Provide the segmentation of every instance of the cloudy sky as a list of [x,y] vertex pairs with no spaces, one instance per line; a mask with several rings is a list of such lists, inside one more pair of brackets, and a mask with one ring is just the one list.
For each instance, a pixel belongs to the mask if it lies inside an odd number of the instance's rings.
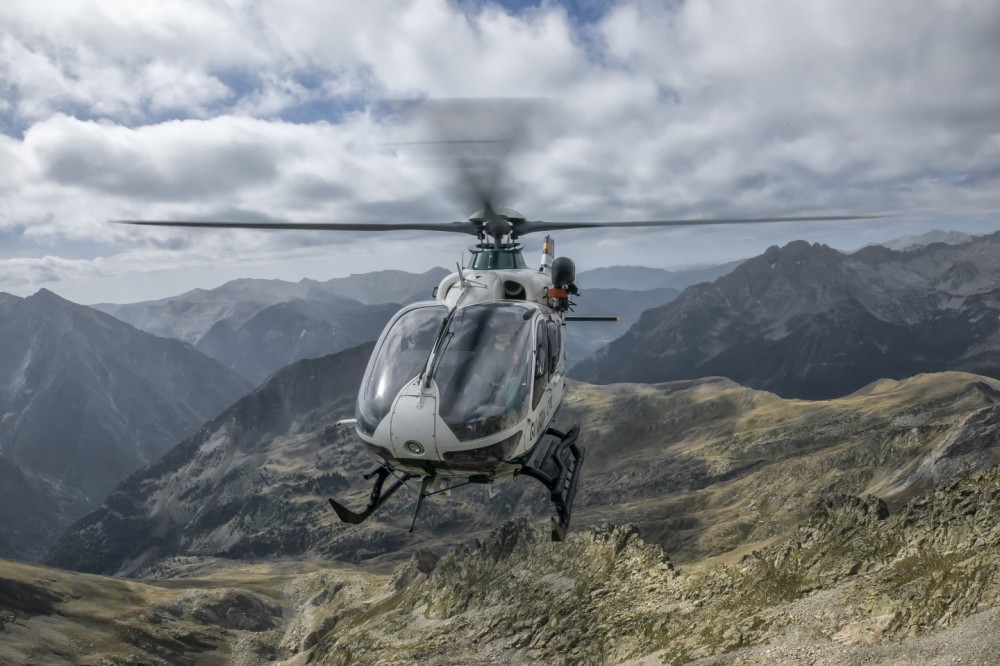
[[[44,287],[81,303],[153,299],[242,277],[323,279],[385,268],[421,270],[458,261],[472,237],[447,234],[300,233],[139,228],[112,224],[114,219],[207,219],[372,222],[461,220],[472,212],[454,187],[456,175],[439,156],[426,154],[427,128],[408,111],[425,99],[497,98],[505,123],[521,128],[517,146],[506,156],[505,203],[535,220],[575,220],[895,213],[879,221],[646,230],[576,231],[557,235],[557,251],[575,258],[580,270],[619,263],[674,267],[750,256],[798,237],[844,249],[936,228],[982,233],[1000,229],[1000,1],[976,0],[853,0],[517,1],[437,0],[171,0],[4,0],[0,9],[0,290],[24,296]],[[480,138],[490,140],[498,130],[484,119]],[[525,237],[532,258],[541,239]]]

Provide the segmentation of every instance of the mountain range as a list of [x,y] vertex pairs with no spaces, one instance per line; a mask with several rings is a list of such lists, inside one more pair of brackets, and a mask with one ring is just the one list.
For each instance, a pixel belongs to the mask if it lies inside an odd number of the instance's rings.
[[[864,379],[958,366],[990,374],[991,270],[987,238],[948,248],[939,244],[898,254],[875,246],[847,256],[819,246],[793,244],[748,261],[713,284],[701,283],[685,292],[679,328],[700,345],[721,343],[722,350],[691,375],[724,374],[746,383],[795,395],[831,395],[856,389]],[[124,350],[129,358],[143,358],[128,345],[100,346],[110,338],[82,343],[87,336],[67,336],[70,362],[54,350],[34,351],[23,345],[35,335],[26,302],[45,300],[76,311],[82,321],[101,320],[97,314],[43,291],[30,300],[2,294],[8,343],[0,463],[6,494],[39,509],[6,517],[6,555],[38,558],[63,524],[92,507],[130,470],[149,462],[249,388],[249,384],[203,377],[186,369],[173,370],[195,383],[173,390],[177,377],[153,382],[178,395],[166,398],[131,389],[131,380],[102,385],[100,364],[127,367],[149,384],[149,372],[113,358]],[[256,383],[294,359],[315,357],[365,339],[373,339],[397,306],[393,303],[378,304],[380,292],[400,299],[419,298],[445,271],[438,269],[419,276],[390,271],[321,283],[244,280],[158,302],[105,307],[157,331],[196,340],[202,348]],[[617,266],[586,275],[580,314],[624,314],[622,324],[572,324],[568,337],[570,352],[580,358],[590,349],[611,341],[647,308],[669,301],[676,293],[667,288],[627,290],[585,286],[629,279],[645,275],[649,284],[662,284],[660,271]],[[602,354],[625,344],[628,358],[613,369],[620,373],[637,364],[646,374],[657,367],[645,358],[664,349],[659,332],[644,334],[648,322],[671,308],[670,304],[647,312],[622,342],[613,343]],[[723,317],[713,323],[701,307],[706,299],[738,304],[741,282],[761,293],[756,331],[746,311],[727,324],[725,308],[715,308]],[[928,325],[905,309],[921,302],[921,290],[929,284],[950,299]],[[22,365],[38,364],[50,358],[49,380],[28,403],[24,399],[37,387],[18,384]],[[98,439],[112,450],[97,448],[93,461],[108,456],[112,464],[72,463],[80,455],[56,442]],[[939,350],[977,340],[983,353],[953,361]],[[80,406],[66,396],[85,396],[98,404],[136,412],[124,416],[107,407]],[[190,362],[219,371],[197,354],[187,354],[179,368]],[[68,417],[82,409],[92,420],[74,416],[72,437],[66,434]],[[78,361],[96,355],[99,360],[77,373]],[[220,394],[207,401],[201,394],[219,386]],[[336,294],[337,290],[364,298],[368,304]],[[892,316],[921,326],[886,323]],[[941,261],[951,265],[950,272],[934,272]],[[824,332],[822,324],[832,319],[840,326]],[[802,381],[824,384],[818,394]],[[810,281],[823,283],[816,289],[803,291]],[[749,369],[761,369],[763,380],[757,380]],[[700,322],[717,333],[705,336]],[[74,475],[88,476],[86,484],[76,481]],[[157,445],[148,445],[150,427]],[[802,347],[813,355],[803,361]],[[114,395],[124,386],[127,397]],[[803,334],[801,322],[811,321]],[[114,333],[132,339],[136,334]]]
[[884,243],[879,244],[894,250],[900,250],[904,251],[913,250],[935,243],[944,243],[952,245],[962,244],[974,239],[974,235],[959,231],[951,231],[933,230],[924,234],[903,236]]
[[[274,280],[239,279],[210,290],[197,289],[175,297],[126,305],[100,304],[93,306],[148,332],[189,342],[256,385],[288,363],[339,351],[376,338],[389,318],[402,304],[428,297],[448,271],[438,268],[419,274],[388,270],[325,281],[303,280],[297,283]],[[634,266],[615,266],[580,272],[577,281],[581,290],[574,313],[618,315],[618,323],[575,325],[567,343],[567,359],[574,365],[623,335],[636,322],[643,311],[671,302],[683,288],[727,275],[743,263],[744,259],[720,265],[674,271]],[[966,234],[934,232],[897,240],[894,246],[912,249],[934,241],[955,243],[972,238]]]
[[[638,319],[621,343],[614,342],[581,368],[598,367],[614,348],[618,365],[632,373],[689,362],[693,378],[656,383],[569,384],[557,425],[581,424],[587,458],[568,542],[549,544],[544,531],[552,505],[539,483],[522,477],[491,490],[473,486],[428,500],[412,535],[413,490],[404,489],[360,527],[338,523],[325,500],[332,496],[360,508],[371,490],[360,474],[375,463],[338,419],[350,416],[372,342],[317,358],[303,358],[269,375],[257,389],[185,342],[159,338],[43,290],[27,299],[0,293],[0,499],[9,510],[0,515],[0,557],[35,558],[62,525],[85,510],[48,551],[45,562],[73,570],[132,576],[124,580],[0,560],[0,663],[456,663],[901,663],[961,657],[964,663],[991,663],[999,647],[994,629],[1000,602],[997,514],[1000,509],[1000,381],[946,367],[990,372],[996,340],[1000,236],[934,245],[899,252],[875,246],[848,255],[800,242],[777,248],[638,316],[645,298],[673,297],[667,288],[640,290],[580,285],[589,307],[633,303]],[[147,323],[192,313],[188,334],[199,327],[221,354],[240,343],[267,350],[274,365],[295,354],[321,354],[323,339],[348,344],[334,311],[378,320],[380,303],[305,294],[275,283],[271,302],[252,281],[226,287],[250,297],[200,294],[147,311]],[[734,374],[770,385],[763,391],[734,383]]]
[[641,291],[661,289],[672,289],[681,291],[689,286],[703,282],[711,282],[731,272],[744,261],[744,259],[720,264],[674,271],[640,266],[611,266],[583,271],[577,275],[577,285],[582,289],[617,289],[635,291]]
[[828,398],[846,394],[882,377],[901,378],[921,372],[955,369],[999,377],[1000,368],[1000,233],[953,245],[937,243],[904,252],[873,245],[847,255],[825,246],[797,241],[780,248],[775,246],[715,281],[692,286],[668,304],[646,311],[628,332],[573,368],[571,375],[588,382],[659,382],[722,374],[742,384],[790,397]]
[[353,476],[365,463],[330,421],[349,409],[349,384],[368,348],[300,362],[276,375],[163,459],[124,482],[101,509],[77,522],[54,549],[49,563],[86,570],[125,573],[141,579],[126,581],[0,562],[0,624],[9,624],[0,659],[70,651],[101,658],[253,664],[299,659],[329,663],[629,663],[729,663],[740,654],[752,664],[781,656],[779,663],[920,663],[943,635],[951,644],[944,654],[981,664],[997,645],[992,628],[1000,595],[997,533],[1000,382],[961,373],[928,374],[901,381],[883,380],[839,401],[784,400],[719,378],[657,385],[573,386],[564,409],[583,426],[589,458],[569,541],[549,544],[543,523],[545,495],[517,480],[490,500],[476,492],[432,499],[414,535],[407,534],[411,504],[397,496],[365,526],[337,525],[323,499],[331,493],[360,504],[368,491]]
[[[126,305],[100,304],[93,306],[147,332],[188,342],[256,385],[279,369],[302,358],[316,358],[376,339],[387,322],[403,304],[428,298],[448,271],[436,268],[419,275],[398,271],[383,271],[322,282],[239,279],[210,290],[197,289],[175,297]],[[568,340],[567,355],[571,362],[580,361],[625,332],[644,310],[669,302],[680,292],[674,287],[637,288],[597,287],[610,280],[587,278],[595,287],[582,289],[577,313],[619,316],[618,323],[576,325]],[[679,282],[712,272],[708,269],[678,273],[637,267],[614,268],[612,283],[628,282],[629,277],[643,271],[654,271],[661,282]]]
[[247,279],[233,280],[213,289],[196,289],[173,297],[127,304],[98,303],[92,306],[140,329],[164,337],[172,337],[194,345],[219,321],[228,320],[235,326],[244,324],[264,308],[286,301],[298,299],[307,301],[326,298],[333,302],[339,299],[348,299],[362,304],[405,303],[430,297],[431,291],[450,272],[442,268],[435,268],[419,274],[395,270],[380,271],[321,282],[308,279],[295,283],[279,280]]
[[390,270],[325,281],[303,280],[297,283],[275,280],[240,279],[210,290],[197,289],[171,298],[123,305],[101,304],[93,306],[147,332],[188,342],[256,385],[277,370],[302,358],[312,358],[336,352],[377,338],[383,327],[403,303],[430,297],[433,289],[448,272],[437,267],[421,274]]
[[[997,464],[996,425],[1000,385],[973,375],[946,373],[878,383],[840,400],[815,403],[786,400],[718,378],[658,385],[572,386],[561,410],[560,425],[580,423],[588,456],[573,523],[581,527],[611,519],[631,521],[676,558],[691,559],[720,554],[749,541],[775,537],[807,514],[813,504],[829,494],[874,492],[897,503],[960,474]],[[412,508],[405,492],[394,497],[374,518],[357,527],[338,523],[325,501],[332,495],[351,505],[363,506],[371,486],[360,475],[374,463],[348,429],[337,430],[330,424],[352,414],[355,392],[371,345],[319,359],[303,360],[281,371],[158,461],[128,477],[98,510],[80,519],[64,533],[45,560],[52,565],[96,573],[146,575],[168,558],[190,555],[233,558],[316,557],[372,564],[482,530],[517,515],[545,516],[551,506],[540,484],[525,479],[499,486],[494,497],[473,488],[427,502],[414,535],[408,533]]]
[[186,344],[149,335],[96,310],[71,303],[44,289],[26,299],[3,294],[0,300],[0,473],[4,480],[2,492],[18,510],[0,512],[0,555],[32,559],[39,557],[68,522],[96,507],[127,473],[153,461],[251,388],[247,382]]

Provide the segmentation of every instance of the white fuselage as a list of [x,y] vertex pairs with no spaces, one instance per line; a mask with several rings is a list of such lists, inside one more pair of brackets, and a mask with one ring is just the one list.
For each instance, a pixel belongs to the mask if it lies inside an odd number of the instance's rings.
[[442,279],[435,300],[412,304],[395,315],[381,335],[368,366],[358,399],[358,435],[376,457],[403,473],[448,478],[485,477],[489,479],[513,473],[523,463],[551,423],[564,394],[565,352],[562,342],[564,323],[561,313],[549,306],[546,290],[552,286],[547,272],[522,268],[494,270],[466,269]]

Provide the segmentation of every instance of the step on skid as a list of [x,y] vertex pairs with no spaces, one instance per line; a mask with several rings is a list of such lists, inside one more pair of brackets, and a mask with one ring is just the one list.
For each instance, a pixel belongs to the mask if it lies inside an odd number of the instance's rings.
[[558,516],[552,519],[552,541],[563,541],[569,527],[573,503],[577,492],[584,459],[585,450],[576,443],[579,433],[579,425],[574,425],[569,431],[564,433],[553,428],[547,429],[543,438],[538,444],[528,462],[518,470],[517,474],[527,475],[540,481],[549,491]]

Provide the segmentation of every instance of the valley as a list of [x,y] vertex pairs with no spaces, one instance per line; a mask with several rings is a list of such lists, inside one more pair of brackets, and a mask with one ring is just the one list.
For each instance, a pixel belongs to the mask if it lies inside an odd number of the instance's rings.
[[[580,423],[588,456],[568,543],[548,542],[549,501],[541,486],[527,478],[499,485],[492,494],[471,486],[428,501],[411,535],[414,490],[403,490],[374,518],[356,527],[337,522],[325,498],[363,506],[370,487],[361,477],[371,462],[349,430],[330,425],[353,414],[355,395],[372,343],[286,365],[156,460],[126,477],[96,509],[74,521],[37,564],[0,560],[0,659],[13,663],[96,664],[455,663],[793,663],[820,658],[831,664],[922,662],[943,663],[955,656],[984,665],[997,644],[989,628],[1000,593],[998,520],[1000,380],[964,372],[926,372],[899,379],[879,379],[832,400],[789,398],[713,376],[651,384],[570,382],[557,424]],[[13,499],[26,482],[8,465],[4,489]]]

